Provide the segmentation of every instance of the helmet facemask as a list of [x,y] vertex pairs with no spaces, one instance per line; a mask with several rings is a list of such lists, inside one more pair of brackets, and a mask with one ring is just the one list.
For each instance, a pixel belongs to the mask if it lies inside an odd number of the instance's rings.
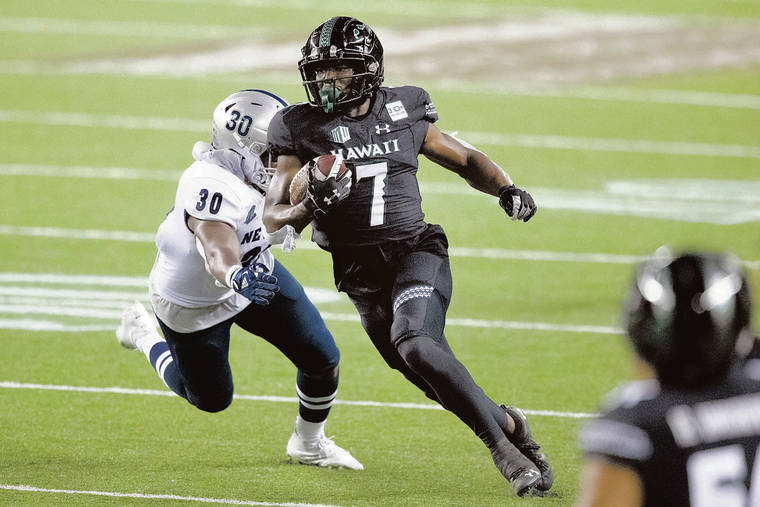
[[[346,57],[313,61],[302,61],[300,68],[304,86],[306,90],[308,102],[312,105],[321,107],[326,114],[343,109],[347,106],[358,103],[369,96],[372,92],[371,83],[375,73],[371,68],[376,70],[379,65],[372,57],[366,57],[350,58]],[[331,77],[323,77],[319,75],[333,70]],[[344,69],[349,69],[353,72],[349,75],[342,75]],[[371,60],[368,64],[366,60]]]

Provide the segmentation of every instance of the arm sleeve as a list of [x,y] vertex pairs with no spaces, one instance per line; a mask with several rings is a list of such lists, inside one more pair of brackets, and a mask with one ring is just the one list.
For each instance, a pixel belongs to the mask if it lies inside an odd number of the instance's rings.
[[241,200],[235,191],[223,182],[212,178],[190,178],[182,183],[181,203],[187,215],[202,220],[220,221],[228,224],[235,229],[241,217]]
[[423,89],[420,89],[421,94],[420,101],[423,107],[422,116],[423,119],[431,123],[435,123],[438,119],[437,111],[435,106],[432,101],[428,92]]
[[277,112],[271,121],[268,127],[267,134],[268,149],[274,158],[280,155],[297,155],[294,139],[291,131],[285,122],[284,116],[288,109],[286,108]]
[[579,447],[588,455],[599,456],[616,463],[627,466],[639,471],[652,457],[654,450],[652,440],[645,430],[628,422],[603,416],[582,428],[579,439]]

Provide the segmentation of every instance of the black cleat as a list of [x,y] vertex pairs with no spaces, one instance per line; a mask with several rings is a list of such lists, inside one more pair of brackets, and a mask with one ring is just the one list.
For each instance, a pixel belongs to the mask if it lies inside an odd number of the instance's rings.
[[553,483],[553,473],[550,465],[545,456],[540,450],[540,446],[533,440],[527,420],[522,410],[517,407],[509,407],[500,405],[513,420],[515,424],[515,429],[512,435],[507,435],[508,438],[521,453],[531,461],[540,472],[541,479],[535,486],[538,491],[546,491],[550,489]]
[[496,466],[502,474],[509,482],[515,494],[521,497],[525,495],[535,488],[541,480],[541,474],[537,468],[507,439],[502,439],[492,450],[492,457]]

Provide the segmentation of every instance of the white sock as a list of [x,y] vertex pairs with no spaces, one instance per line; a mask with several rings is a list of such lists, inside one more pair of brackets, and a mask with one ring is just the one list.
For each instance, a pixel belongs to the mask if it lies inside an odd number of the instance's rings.
[[151,326],[149,331],[141,336],[138,336],[135,341],[136,344],[139,350],[143,352],[148,360],[150,362],[150,352],[153,346],[157,343],[164,341],[164,338],[158,333],[157,329]]
[[304,420],[299,414],[296,419],[295,431],[305,442],[314,442],[319,440],[324,434],[325,421],[315,423]]

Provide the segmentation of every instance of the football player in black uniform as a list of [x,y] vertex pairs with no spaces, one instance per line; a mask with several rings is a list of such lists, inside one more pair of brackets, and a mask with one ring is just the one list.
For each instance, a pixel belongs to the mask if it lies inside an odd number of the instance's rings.
[[[441,405],[461,418],[482,440],[491,452],[494,462],[518,495],[550,489],[553,479],[551,468],[533,439],[524,414],[517,408],[496,405],[479,387],[453,353],[444,335],[444,322],[452,291],[446,236],[440,226],[425,223],[416,175],[420,153],[464,178],[474,188],[497,197],[510,219],[528,221],[537,209],[530,194],[515,187],[507,174],[478,150],[441,132],[434,124],[439,117],[426,91],[412,86],[383,88],[383,49],[376,35],[367,25],[351,17],[333,17],[313,30],[302,50],[303,57],[299,65],[309,103],[296,104],[279,112],[270,123],[268,134],[269,149],[277,156],[277,171],[269,188],[264,213],[265,226],[273,231],[290,224],[299,231],[312,222],[312,240],[332,255],[336,287],[347,293],[360,314],[364,329],[386,362]],[[342,158],[350,169],[342,178],[310,179],[306,200],[291,206],[289,186],[299,169],[315,157],[331,153]]]
[[685,254],[674,259],[660,256],[643,265],[636,276],[625,312],[627,333],[643,369],[653,373],[656,379],[633,382],[613,393],[603,415],[581,431],[580,443],[587,455],[578,504],[585,506],[755,506],[760,505],[760,389],[760,366],[756,360],[745,363],[739,360],[752,346],[750,297],[747,282],[736,259],[725,255]]

